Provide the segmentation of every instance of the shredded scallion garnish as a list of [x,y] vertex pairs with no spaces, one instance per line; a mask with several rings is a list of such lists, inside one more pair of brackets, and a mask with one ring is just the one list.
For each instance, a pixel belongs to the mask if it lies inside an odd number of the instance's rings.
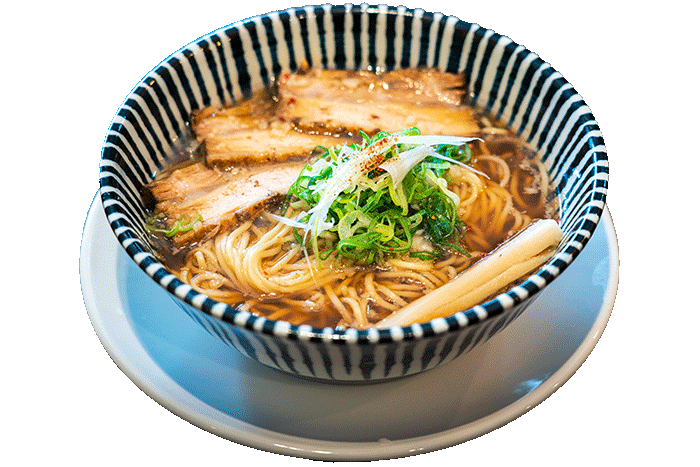
[[[371,264],[381,256],[405,253],[423,260],[438,258],[445,250],[455,250],[468,255],[459,245],[459,234],[462,224],[457,215],[458,196],[448,189],[445,173],[454,163],[475,170],[467,165],[472,155],[467,143],[477,138],[430,135],[421,135],[417,128],[410,128],[396,133],[379,132],[371,138],[362,132],[363,143],[330,148],[312,164],[306,166],[289,189],[285,205],[285,211],[290,207],[303,210],[293,219],[277,216],[278,220],[294,227],[294,236],[298,243],[309,247],[318,259],[325,259],[334,253],[358,264]],[[413,238],[419,231],[433,246],[432,250],[412,250]]]

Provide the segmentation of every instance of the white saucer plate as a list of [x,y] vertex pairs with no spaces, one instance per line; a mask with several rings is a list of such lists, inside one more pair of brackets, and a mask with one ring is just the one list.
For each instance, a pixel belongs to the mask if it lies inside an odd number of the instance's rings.
[[507,424],[547,398],[571,377],[592,351],[610,318],[618,282],[618,247],[608,208],[590,241],[570,267],[545,290],[531,307],[504,331],[467,354],[434,370],[394,381],[362,385],[329,384],[297,378],[269,368],[247,358],[209,335],[182,312],[162,289],[142,272],[121,248],[108,225],[97,197],[87,215],[81,248],[80,273],[85,304],[94,329],[112,360],[139,388],[164,407],[198,427],[239,444],[286,455],[325,460],[370,460],[399,457],[440,449],[470,440]]

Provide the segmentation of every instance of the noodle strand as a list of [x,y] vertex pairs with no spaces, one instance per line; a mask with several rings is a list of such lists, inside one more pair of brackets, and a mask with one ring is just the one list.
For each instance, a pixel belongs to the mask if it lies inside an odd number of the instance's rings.
[[362,328],[379,321],[429,291],[437,289],[455,277],[506,239],[530,224],[533,218],[521,209],[527,208],[532,213],[544,213],[547,196],[548,177],[545,166],[537,160],[512,168],[502,157],[488,153],[488,145],[481,142],[476,149],[479,153],[475,161],[488,178],[455,165],[446,172],[449,189],[458,195],[457,214],[465,225],[463,241],[472,256],[451,255],[428,261],[407,257],[386,258],[375,270],[361,270],[353,266],[334,265],[334,259],[319,261],[306,255],[293,234],[293,227],[277,221],[267,213],[257,220],[247,220],[229,232],[220,232],[213,238],[193,248],[188,254],[178,276],[197,291],[219,300],[271,319],[286,319],[294,324],[309,323],[320,326],[351,326]]

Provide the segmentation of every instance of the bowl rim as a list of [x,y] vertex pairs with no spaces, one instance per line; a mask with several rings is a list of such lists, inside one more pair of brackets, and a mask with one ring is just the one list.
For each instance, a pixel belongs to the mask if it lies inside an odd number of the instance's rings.
[[[143,238],[124,221],[125,215],[120,209],[121,197],[107,186],[103,172],[106,155],[110,151],[107,137],[103,145],[100,161],[100,199],[111,229],[126,252],[148,276],[168,292],[178,302],[230,325],[257,333],[306,341],[368,345],[415,340],[461,330],[494,319],[524,302],[532,299],[565,270],[584,248],[599,222],[606,202],[608,178],[607,151],[602,141],[595,149],[596,162],[593,166],[596,181],[602,184],[589,191],[590,198],[582,212],[575,216],[576,220],[584,220],[578,228],[572,228],[569,240],[563,239],[554,256],[543,266],[492,299],[449,316],[406,326],[396,326],[380,329],[372,327],[367,329],[316,327],[304,324],[295,325],[283,320],[274,320],[258,316],[218,301],[196,291],[173,274],[142,244]],[[150,74],[176,56],[197,47],[202,38],[209,37],[236,27],[248,25],[282,12],[278,10],[238,20],[201,36],[182,47],[161,61],[133,87],[118,109],[109,127],[111,132],[119,124],[116,120],[129,99],[148,78]],[[417,8],[344,4],[341,13],[386,14],[407,17],[421,16],[431,21],[447,17],[441,13],[433,13]],[[297,15],[315,15],[333,9],[340,9],[340,5],[308,5],[288,9],[283,12]],[[455,20],[454,29],[477,27],[481,33],[505,39],[516,45],[511,39],[492,30],[449,16]],[[579,126],[593,126],[599,131],[596,123],[592,118]],[[548,65],[534,53],[523,47],[539,63]],[[557,72],[550,67],[552,74]],[[581,104],[586,105],[581,97]]]

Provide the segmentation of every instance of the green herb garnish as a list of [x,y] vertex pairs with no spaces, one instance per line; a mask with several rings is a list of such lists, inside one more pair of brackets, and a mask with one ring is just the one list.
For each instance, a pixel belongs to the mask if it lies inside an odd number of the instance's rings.
[[[468,143],[476,138],[429,135],[420,135],[418,128],[411,128],[395,133],[380,132],[371,137],[361,132],[364,142],[329,149],[312,164],[306,166],[289,189],[285,204],[285,212],[289,207],[302,212],[294,219],[278,216],[278,220],[293,226],[296,241],[310,248],[319,260],[334,254],[360,264],[371,264],[381,256],[407,253],[424,261],[437,258],[446,250],[455,250],[466,255],[470,255],[458,245],[458,234],[462,226],[457,214],[458,196],[449,190],[444,175],[452,164],[464,165],[472,158]],[[413,239],[420,232],[433,246],[432,250],[412,251]]]
[[165,226],[165,219],[160,216],[156,216],[148,218],[145,223],[145,228],[150,232],[163,234],[168,238],[185,233],[193,229],[196,223],[203,220],[200,214],[196,212],[196,216],[185,215],[181,218],[173,222],[169,226]]

